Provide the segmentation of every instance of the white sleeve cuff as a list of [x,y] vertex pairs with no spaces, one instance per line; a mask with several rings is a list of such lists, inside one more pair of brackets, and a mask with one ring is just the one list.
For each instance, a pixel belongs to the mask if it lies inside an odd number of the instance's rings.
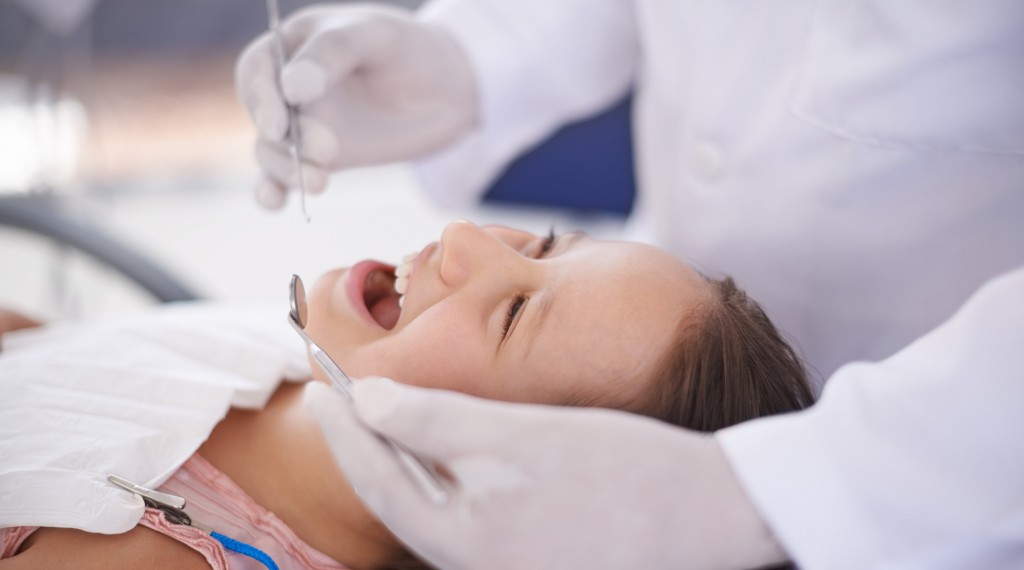
[[[803,413],[749,422],[719,432],[716,436],[737,477],[785,550],[805,569],[869,568],[862,560],[877,560],[881,553],[863,552],[880,542],[876,539],[862,538],[861,533],[874,531],[869,518],[861,515],[855,487],[845,486],[845,475],[837,471],[838,465],[828,458],[832,450],[827,439],[820,438],[816,426],[815,409]],[[851,548],[851,543],[856,544],[850,557],[837,563]]]
[[742,485],[783,547],[803,569],[900,569],[1019,568],[1024,524],[1024,407],[1024,267],[987,283],[947,322],[882,363],[852,363],[838,370],[826,384],[822,399],[809,410],[785,416],[757,420],[720,431],[716,436]]

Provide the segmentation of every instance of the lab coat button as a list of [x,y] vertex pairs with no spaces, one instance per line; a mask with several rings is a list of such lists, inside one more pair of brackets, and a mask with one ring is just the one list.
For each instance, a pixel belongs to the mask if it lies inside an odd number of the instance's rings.
[[723,153],[719,146],[706,142],[695,144],[691,158],[691,167],[693,170],[694,176],[706,182],[710,182],[716,179],[721,175],[725,165],[725,161]]

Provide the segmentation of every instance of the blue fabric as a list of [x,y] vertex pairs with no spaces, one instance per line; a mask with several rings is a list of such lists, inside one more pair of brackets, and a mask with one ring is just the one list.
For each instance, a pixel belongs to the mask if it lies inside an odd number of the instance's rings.
[[252,558],[260,562],[270,570],[279,570],[277,565],[269,555],[255,547],[245,543],[216,532],[211,532],[211,536],[220,542],[228,550],[236,552]]
[[631,108],[633,98],[631,93],[607,110],[587,119],[566,126],[513,162],[485,194],[484,201],[490,203],[543,206],[568,209],[583,213],[607,213],[625,216],[632,210],[635,194],[635,181],[633,159]]

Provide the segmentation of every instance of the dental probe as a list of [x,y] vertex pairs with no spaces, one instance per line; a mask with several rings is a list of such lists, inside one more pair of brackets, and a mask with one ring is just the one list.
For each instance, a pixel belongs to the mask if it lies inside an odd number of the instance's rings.
[[[289,149],[292,156],[297,173],[297,178],[300,194],[301,213],[305,218],[307,223],[311,221],[306,209],[306,189],[303,172],[301,154],[302,140],[301,131],[298,120],[298,112],[295,106],[286,102],[288,117],[288,128],[287,135],[289,139]],[[270,30],[274,35],[277,64],[276,73],[280,82],[280,75],[286,63],[286,48],[283,33],[280,28],[280,21],[278,5],[278,0],[266,0],[267,10]]]
[[[354,386],[353,382],[318,344],[314,342],[305,330],[307,312],[305,292],[303,282],[299,276],[293,275],[290,282],[290,308],[288,318],[289,323],[304,341],[315,361],[331,381],[337,391],[352,399]],[[378,434],[379,439],[390,448],[401,466],[420,488],[430,501],[437,505],[442,505],[448,501],[449,493],[436,470],[430,464],[388,437]]]

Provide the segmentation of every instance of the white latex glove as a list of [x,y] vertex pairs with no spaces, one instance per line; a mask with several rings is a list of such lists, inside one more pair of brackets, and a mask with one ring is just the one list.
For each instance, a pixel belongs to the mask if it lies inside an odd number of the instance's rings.
[[285,101],[298,106],[305,182],[311,192],[322,191],[331,172],[347,167],[407,159],[439,149],[469,128],[478,113],[474,80],[470,65],[457,43],[444,29],[414,19],[407,11],[374,5],[337,6],[319,5],[301,10],[281,23],[289,59],[278,78],[276,71],[277,61],[273,33],[265,33],[249,44],[236,63],[236,90],[258,129],[256,155],[265,176],[256,194],[263,204],[274,209],[284,204],[286,188],[296,186],[297,176],[285,137],[289,127]]
[[[430,562],[446,570],[492,568],[646,568],[750,568],[787,559],[738,483],[713,437],[675,428],[650,419],[615,411],[518,405],[480,400],[456,393],[415,388],[380,379],[357,382],[354,405],[319,382],[308,385],[305,401],[318,420],[338,462],[363,502],[405,543]],[[426,499],[368,427],[389,436],[419,454],[437,459],[459,482],[451,502],[436,507]]]

